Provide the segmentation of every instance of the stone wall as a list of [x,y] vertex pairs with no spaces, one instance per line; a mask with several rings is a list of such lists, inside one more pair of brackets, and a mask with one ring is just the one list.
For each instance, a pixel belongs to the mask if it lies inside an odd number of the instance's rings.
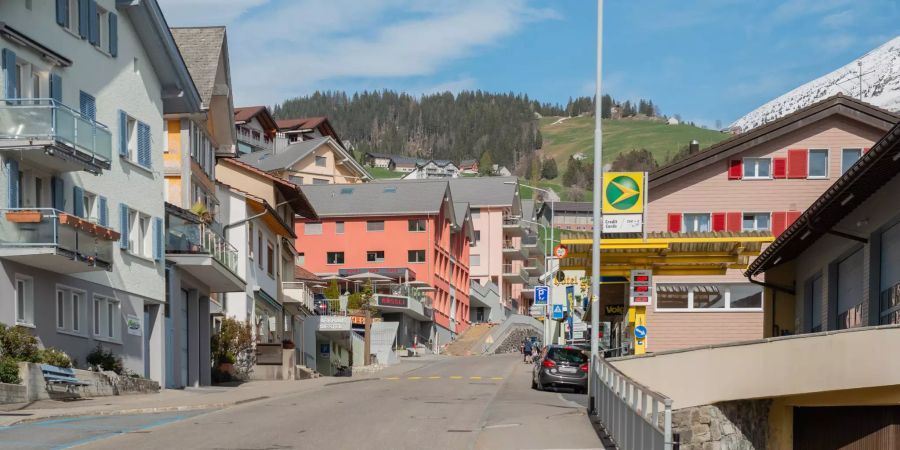
[[768,416],[771,400],[763,400],[747,400],[723,402],[710,405],[680,409],[673,412],[673,433],[678,435],[681,450],[739,450],[766,449],[768,426]]
[[0,383],[0,404],[17,403],[26,403],[28,400],[27,393],[27,389],[24,385]]
[[508,333],[501,344],[496,349],[494,353],[496,354],[509,353],[519,353],[521,346],[526,337],[541,337],[532,327],[516,327]]
[[44,399],[51,399],[81,397],[95,397],[119,395],[154,393],[159,392],[160,386],[156,381],[140,378],[121,376],[112,371],[96,372],[74,369],[75,377],[79,380],[90,384],[76,389],[68,393],[63,385],[55,385],[48,389],[39,364],[19,362],[19,375],[27,392],[28,401]]

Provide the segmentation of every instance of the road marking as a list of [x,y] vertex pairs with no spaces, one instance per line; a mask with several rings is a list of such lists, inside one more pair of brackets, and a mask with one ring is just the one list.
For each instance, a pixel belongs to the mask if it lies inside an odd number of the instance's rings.
[[399,377],[387,377],[386,380],[398,380],[401,378]]
[[429,376],[428,379],[439,379],[442,377],[438,376]]
[[422,378],[423,377],[417,376],[409,376],[411,377],[407,377],[407,379],[412,380],[418,380]]
[[468,378],[474,380],[479,380],[483,378],[480,376],[472,376]]
[[503,380],[503,377],[492,377],[489,379],[494,380]]
[[464,377],[460,376],[451,376],[448,378],[453,379],[461,379]]

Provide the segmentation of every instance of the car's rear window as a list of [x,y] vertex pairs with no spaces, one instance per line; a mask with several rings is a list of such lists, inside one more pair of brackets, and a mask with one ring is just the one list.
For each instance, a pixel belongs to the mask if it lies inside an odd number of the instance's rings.
[[573,349],[561,348],[552,348],[548,350],[547,358],[557,362],[564,362],[582,364],[587,362],[587,357],[580,350],[572,348]]

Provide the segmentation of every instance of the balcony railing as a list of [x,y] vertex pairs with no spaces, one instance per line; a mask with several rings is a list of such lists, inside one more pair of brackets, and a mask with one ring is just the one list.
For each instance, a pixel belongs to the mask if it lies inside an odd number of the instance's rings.
[[504,240],[502,244],[502,249],[505,250],[519,250],[520,248],[511,240]]
[[[18,251],[6,252],[12,256],[25,256],[31,253],[38,254],[37,249],[44,248],[54,248],[56,254],[64,256],[70,260],[106,270],[112,271],[113,241],[119,238],[120,234],[107,227],[97,225],[85,219],[50,208],[9,208],[0,210],[3,216],[0,220],[0,246],[8,250],[13,249]],[[93,271],[76,267],[65,271],[71,273]],[[47,269],[55,267],[56,263],[48,260]],[[43,264],[31,262],[35,265],[43,266]]]
[[83,115],[79,112],[52,99],[0,99],[0,147],[15,146],[20,148],[24,145],[15,141],[50,141],[73,148],[83,159],[99,162],[108,166],[112,155],[112,136],[107,126]]
[[304,282],[292,282],[284,281],[282,285],[283,294],[289,299],[293,301],[301,304],[311,311],[315,311],[315,297],[313,293]]
[[267,150],[271,150],[274,145],[274,140],[266,140],[262,137],[255,138],[251,135],[247,135],[243,134],[238,129],[237,136],[237,141],[242,142],[255,147]]
[[521,279],[520,283],[526,283],[529,277],[525,269],[521,268],[515,269],[512,264],[502,264],[502,272],[503,276],[508,277],[517,277]]
[[231,244],[204,224],[187,222],[170,215],[167,229],[166,252],[174,254],[209,254],[233,273],[237,273],[237,264],[238,252]]

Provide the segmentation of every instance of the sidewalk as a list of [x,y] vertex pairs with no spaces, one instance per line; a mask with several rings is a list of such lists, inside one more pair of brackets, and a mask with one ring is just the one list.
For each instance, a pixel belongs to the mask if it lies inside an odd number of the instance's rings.
[[110,415],[139,414],[206,409],[218,409],[230,406],[316,390],[337,383],[374,379],[404,373],[435,361],[438,358],[415,358],[414,361],[405,360],[394,366],[385,368],[377,372],[363,373],[353,377],[323,377],[305,380],[252,381],[235,386],[211,386],[178,390],[163,389],[157,394],[143,394],[89,398],[70,401],[42,400],[26,404],[0,405],[0,428],[21,423],[54,418],[91,415]]

